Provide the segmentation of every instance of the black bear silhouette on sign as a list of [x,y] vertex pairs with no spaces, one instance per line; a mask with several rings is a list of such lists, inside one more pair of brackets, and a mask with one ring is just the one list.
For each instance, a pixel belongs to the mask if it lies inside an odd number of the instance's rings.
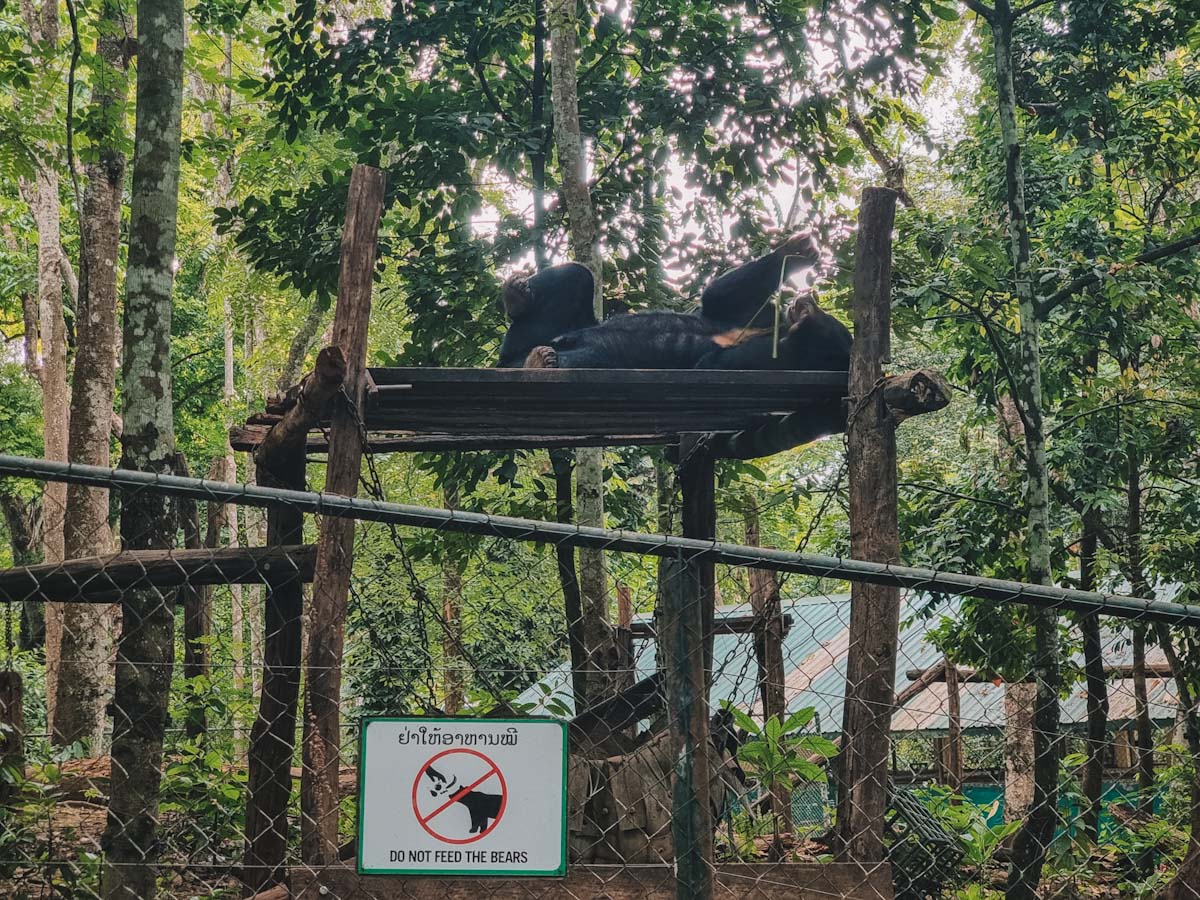
[[[481,834],[487,830],[490,821],[498,817],[500,812],[502,796],[471,790],[455,798],[456,802],[465,806],[470,814],[471,824],[469,834]],[[434,797],[454,796],[458,783],[457,776],[452,776],[448,779],[430,765],[424,772],[433,784],[429,794]]]

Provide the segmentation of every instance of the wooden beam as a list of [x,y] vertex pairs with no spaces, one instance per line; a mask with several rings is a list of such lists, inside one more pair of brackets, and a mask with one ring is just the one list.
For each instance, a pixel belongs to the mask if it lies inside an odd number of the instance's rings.
[[[667,900],[676,896],[675,873],[671,865],[641,865],[625,868],[613,866],[572,866],[564,879],[528,878],[409,877],[358,875],[351,866],[337,865],[320,871],[301,866],[292,870],[292,900],[319,900],[328,896],[348,900],[476,900],[483,893],[491,900],[575,900],[586,897],[614,900]],[[714,877],[720,897],[730,900],[892,900],[894,892],[890,865],[885,863],[867,867],[843,863],[788,863],[771,865],[725,864],[715,867]]]
[[[853,310],[855,336],[851,360],[848,429],[851,553],[854,558],[887,563],[899,563],[895,423],[885,402],[882,387],[883,365],[890,357],[891,238],[897,194],[887,188],[868,188],[863,192],[855,259]],[[867,864],[884,860],[884,816],[888,800],[888,754],[893,703],[900,601],[900,589],[856,582],[852,584],[842,743],[840,756],[837,822],[834,840],[836,859]]]
[[343,384],[346,374],[346,362],[340,347],[334,346],[322,349],[318,355],[314,370],[302,381],[293,404],[263,435],[261,440],[254,449],[256,462],[263,467],[270,468],[274,460],[287,460],[292,453],[305,448],[309,433],[327,414],[332,399]]
[[269,584],[284,581],[306,582],[312,579],[315,556],[315,547],[294,545],[278,547],[249,547],[189,550],[143,550],[0,570],[0,603],[14,603],[28,601],[112,604],[125,590],[221,584]]
[[[773,455],[846,430],[847,412],[844,400],[832,401],[812,402],[806,409],[775,418],[755,429],[716,436],[713,441],[713,453],[720,458],[751,459]],[[950,387],[941,375],[930,369],[920,369],[886,377],[883,388],[884,400],[894,420],[898,423],[917,415],[936,412],[950,403]]]
[[[346,611],[353,562],[355,521],[326,516],[320,523],[305,667],[305,705],[301,809],[301,855],[306,864],[325,865],[337,862],[339,809],[338,776],[342,735],[340,725],[341,677]],[[334,339],[345,361],[344,383],[351,403],[334,404],[331,418],[329,458],[326,473],[325,493],[354,497],[357,493],[363,450],[361,415],[365,401],[367,339],[379,226],[384,204],[385,175],[380,169],[356,164],[351,175],[342,243],[339,287],[334,324]]]
[[[760,621],[752,613],[747,615],[725,616],[715,619],[712,629],[713,635],[737,635],[754,633]],[[651,620],[638,620],[631,623],[630,630],[633,637],[641,639],[656,639],[655,623]],[[780,619],[783,637],[787,634],[794,623],[794,617],[790,614],[784,614]]]

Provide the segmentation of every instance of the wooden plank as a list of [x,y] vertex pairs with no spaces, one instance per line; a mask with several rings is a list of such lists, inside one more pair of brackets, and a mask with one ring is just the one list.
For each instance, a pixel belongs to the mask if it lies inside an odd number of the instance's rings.
[[143,550],[0,570],[0,604],[29,601],[56,602],[112,603],[124,590],[239,583],[246,584],[267,584],[283,581],[305,582],[312,579],[316,550],[313,546],[292,545],[276,547],[249,547],[189,550]]
[[[483,433],[473,434],[419,433],[412,431],[383,431],[371,429],[369,449],[373,453],[528,449],[561,449],[584,446],[650,446],[671,443],[676,437],[665,433],[649,434],[554,435],[536,434],[499,435]],[[255,451],[271,427],[265,423],[231,427],[229,434],[231,445],[237,451]],[[323,432],[310,432],[307,439],[307,454],[323,454],[328,452],[327,440]]]
[[[561,434],[630,434],[695,432],[698,425],[706,432],[736,432],[766,426],[774,414],[765,410],[759,413],[744,408],[720,409],[709,407],[687,407],[677,404],[645,408],[612,406],[589,407],[583,402],[564,410],[533,405],[524,408],[505,400],[474,404],[446,398],[435,405],[405,410],[379,409],[368,424],[371,430],[437,432],[451,434],[543,434],[550,436]],[[796,406],[779,413],[795,412]]]
[[[339,806],[338,779],[341,745],[340,710],[344,626],[353,559],[355,521],[326,517],[320,523],[305,663],[305,703],[301,809],[301,855],[306,864],[323,865],[337,861]],[[334,340],[345,360],[344,384],[354,408],[346,403],[334,404],[330,427],[330,448],[324,492],[355,497],[360,476],[363,446],[358,415],[364,409],[367,342],[379,225],[383,210],[385,175],[380,169],[358,164],[352,170],[341,249],[340,278],[334,325]]]
[[[292,871],[292,897],[301,900],[335,897],[339,900],[478,900],[482,895],[490,900],[667,900],[676,896],[675,875],[672,867],[664,865],[614,866],[573,866],[565,878],[426,878],[383,876],[361,876],[345,865],[316,871],[300,866]],[[714,869],[717,895],[728,900],[891,900],[894,896],[890,864],[883,863],[867,867],[846,863],[811,864],[793,863],[785,864],[722,864]]]
[[[853,558],[888,563],[899,562],[895,421],[889,413],[882,388],[883,363],[890,358],[891,237],[897,193],[887,188],[868,188],[863,193],[855,260],[853,311],[855,337],[851,360],[848,439],[851,551]],[[885,859],[883,837],[888,791],[888,757],[897,651],[900,589],[857,582],[852,584],[842,743],[838,766],[839,784],[835,852],[838,860],[871,863]]]
[[802,371],[671,369],[523,369],[432,367],[371,367],[368,372],[382,394],[387,386],[400,385],[420,386],[446,384],[460,390],[464,385],[493,385],[532,384],[588,386],[650,386],[677,385],[687,389],[702,385],[711,389],[732,388],[766,390],[775,387],[791,390],[798,388],[827,388],[845,391],[848,376],[846,372]]

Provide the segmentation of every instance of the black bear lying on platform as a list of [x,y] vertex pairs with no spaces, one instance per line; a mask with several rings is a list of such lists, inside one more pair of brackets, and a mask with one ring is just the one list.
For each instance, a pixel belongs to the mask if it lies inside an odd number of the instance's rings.
[[807,235],[797,235],[767,255],[724,274],[703,291],[699,314],[652,312],[618,316],[597,325],[591,306],[593,280],[589,271],[576,263],[552,267],[530,278],[513,280],[505,285],[504,304],[512,322],[501,349],[499,367],[616,368],[675,368],[847,370],[852,337],[844,326],[809,299],[798,300],[788,309],[788,327],[779,340],[778,355],[773,355],[773,310],[769,301],[785,275],[794,269],[813,265],[817,258],[816,246]]

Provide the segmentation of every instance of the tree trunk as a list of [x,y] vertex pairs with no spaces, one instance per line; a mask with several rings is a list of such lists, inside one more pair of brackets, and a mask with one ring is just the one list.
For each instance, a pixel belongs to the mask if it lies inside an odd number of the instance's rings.
[[[23,330],[22,337],[23,364],[29,377],[40,386],[42,377],[40,346],[41,342],[40,331],[39,304],[37,295],[23,290],[20,295]],[[20,256],[25,252],[18,241],[10,223],[0,221],[0,231],[10,252],[15,256]]]
[[1164,893],[1163,900],[1193,900],[1200,892],[1200,803],[1200,712],[1197,708],[1196,673],[1187,669],[1180,659],[1170,630],[1160,623],[1155,625],[1157,639],[1166,656],[1174,678],[1180,707],[1184,716],[1184,736],[1191,758],[1191,777],[1189,785],[1189,814],[1190,836],[1187,852],[1175,875]]
[[548,264],[545,229],[545,178],[547,147],[547,139],[545,133],[545,67],[546,19],[545,0],[534,0],[533,70],[531,82],[532,104],[531,114],[532,138],[537,148],[530,156],[533,187],[533,225],[535,258],[539,271]]
[[[443,643],[444,696],[443,709],[447,715],[457,715],[465,704],[466,672],[462,651],[462,639],[463,564],[450,547],[443,549],[442,571],[443,593],[443,622],[444,626]],[[460,500],[457,486],[444,487],[444,507],[452,510],[458,508]]]
[[[1104,752],[1107,741],[1107,720],[1109,707],[1099,615],[1086,613],[1081,619],[1087,699],[1087,757],[1082,774],[1082,787],[1085,805],[1082,815],[1085,831],[1094,843],[1099,838],[1099,822],[1103,792]],[[1080,588],[1085,591],[1095,591],[1097,586],[1096,559],[1098,543],[1097,511],[1091,509],[1083,515],[1083,533],[1080,556]]]
[[[49,148],[44,148],[47,164],[39,166],[30,205],[38,235],[37,259],[38,315],[41,355],[40,379],[43,393],[43,451],[45,458],[65,462],[68,457],[68,417],[70,401],[67,380],[67,344],[62,295],[63,287],[60,265],[61,241],[58,170]],[[58,562],[65,558],[64,528],[67,486],[60,482],[45,482],[43,490],[42,546],[44,562]],[[51,607],[46,614],[46,689],[49,721],[54,721],[62,627],[61,608]],[[56,49],[59,41],[59,8],[57,0],[45,0],[40,7],[32,3],[22,5],[32,41]],[[52,106],[36,111],[37,118],[48,124],[55,120],[56,113]],[[35,59],[32,63],[49,65],[55,61]]]
[[[170,345],[173,277],[179,187],[183,56],[185,32],[183,0],[140,0],[137,15],[138,69],[130,231],[124,322],[122,468],[167,474],[171,471],[174,449]],[[158,852],[158,801],[168,694],[174,660],[173,591],[126,591],[122,598],[122,626],[118,644],[111,783],[101,887],[103,900],[149,900],[155,896]],[[121,521],[124,550],[171,548],[176,528],[172,507],[166,495],[147,491],[127,495]]]
[[[207,586],[189,583],[178,590],[177,601],[183,608],[183,648],[184,656],[182,673],[185,680],[208,676],[210,672],[210,652],[207,640],[212,631],[211,602],[211,588]],[[204,544],[200,530],[198,505],[194,498],[178,497],[176,502],[185,548],[191,550],[203,550]],[[188,708],[184,725],[187,736],[193,740],[198,740],[207,732],[206,711],[203,704],[198,703]],[[177,452],[174,473],[184,477],[191,477],[185,454]]]
[[[1012,38],[1015,16],[1010,0],[997,0],[990,18],[993,35],[995,69],[1003,147],[1006,163],[1005,176],[1014,289],[1020,312],[1019,404],[1025,430],[1028,581],[1038,584],[1050,584],[1049,497],[1041,378],[1039,318],[1035,308],[1021,147],[1016,120],[1017,101],[1014,85]],[[1007,889],[1008,900],[1033,900],[1056,823],[1060,678],[1057,616],[1052,609],[1035,609],[1031,613],[1035,637],[1033,672],[1037,691],[1034,715],[1034,795],[1029,817],[1015,839]]]
[[[601,258],[599,253],[597,224],[587,181],[583,142],[580,129],[576,76],[577,54],[577,16],[575,0],[551,0],[548,14],[552,68],[552,99],[555,140],[569,224],[569,241],[573,258],[591,269],[594,283],[593,305],[597,319],[603,319]],[[612,695],[611,679],[606,677],[607,662],[615,653],[609,621],[606,563],[602,551],[580,548],[578,575],[588,657],[587,704],[594,704]],[[580,448],[576,454],[576,489],[577,521],[580,525],[603,527],[603,448]]]
[[276,389],[279,394],[284,394],[287,390],[298,382],[304,371],[304,364],[309,352],[312,348],[326,311],[319,302],[314,300],[300,327],[289,346],[288,355],[276,381]]
[[1035,792],[1035,732],[1036,684],[1028,682],[1009,682],[1004,685],[1005,741],[1005,786],[1004,817],[1006,822],[1020,822],[1026,820],[1033,805]]
[[[15,495],[0,493],[0,512],[4,517],[9,536],[14,566],[34,565],[42,561],[41,526],[41,497],[25,500]],[[21,615],[18,632],[18,646],[23,650],[30,650],[43,645],[45,637],[44,632],[43,604],[39,601],[28,601],[21,604]]]
[[[88,164],[81,225],[80,281],[75,324],[77,338],[70,413],[69,459],[73,462],[106,467],[110,465],[110,446],[118,347],[117,310],[117,266],[121,235],[121,211],[126,164],[122,148],[125,142],[124,124],[128,95],[128,61],[124,45],[131,25],[119,0],[103,0],[99,10],[93,89],[88,116],[103,125],[100,133],[93,136],[95,159]],[[90,740],[93,753],[100,753],[111,674],[113,610],[92,604],[65,604],[62,608],[61,660],[51,730],[52,743],[62,747],[80,740]],[[109,493],[103,489],[71,484],[67,489],[65,548],[68,559],[99,555],[114,549],[109,523]]]

